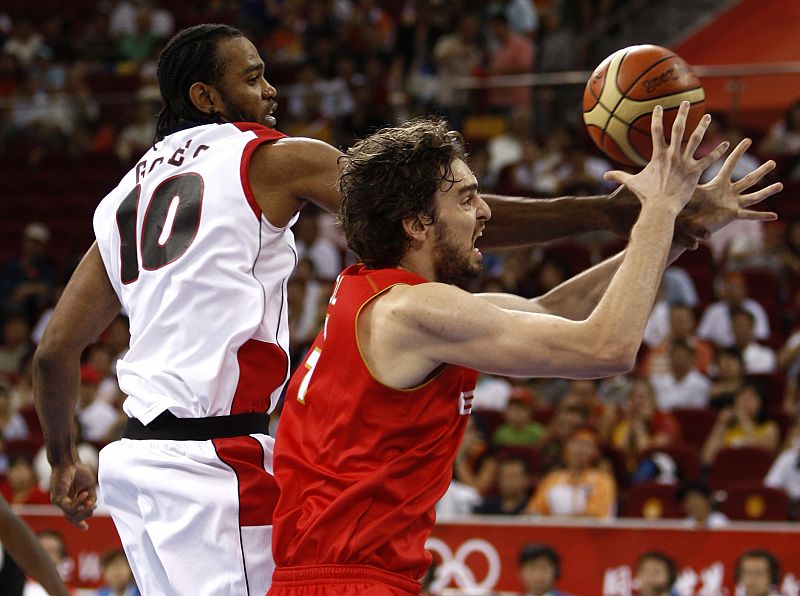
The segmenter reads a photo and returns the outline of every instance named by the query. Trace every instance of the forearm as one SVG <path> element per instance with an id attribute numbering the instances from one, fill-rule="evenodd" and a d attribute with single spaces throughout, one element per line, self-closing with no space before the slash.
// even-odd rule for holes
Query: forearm
<path id="1" fill-rule="evenodd" d="M 11 556 L 27 574 L 40 583 L 46 589 L 48 594 L 59 595 L 66 595 L 68 592 L 54 564 L 31 530 L 8 508 L 7 504 L 2 502 L 2 532 L 0 539 Z"/>
<path id="2" fill-rule="evenodd" d="M 564 197 L 552 199 L 539 199 L 490 195 L 482 195 L 492 210 L 492 216 L 480 240 L 480 247 L 495 248 L 526 245 L 553 240 L 597 230 L 608 230 L 617 232 L 630 229 L 639 212 L 640 204 L 623 186 L 610 195 L 579 197 Z"/>
<path id="3" fill-rule="evenodd" d="M 618 270 L 611 280 L 607 290 L 588 319 L 593 328 L 593 338 L 604 348 L 620 350 L 624 354 L 634 355 L 638 348 L 658 290 L 660 279 L 666 264 L 674 226 L 674 216 L 665 210 L 651 209 L 643 213 L 631 233 L 629 244 Z"/>
<path id="4" fill-rule="evenodd" d="M 35 403 L 44 434 L 48 461 L 53 465 L 72 464 L 79 460 L 75 448 L 74 423 L 80 379 L 80 351 L 47 351 L 40 348 L 35 355 L 33 365 L 33 372 Z"/>

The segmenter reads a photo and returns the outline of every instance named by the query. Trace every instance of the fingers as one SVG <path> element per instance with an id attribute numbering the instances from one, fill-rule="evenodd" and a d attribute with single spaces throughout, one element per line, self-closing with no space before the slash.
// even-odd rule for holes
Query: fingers
<path id="1" fill-rule="evenodd" d="M 618 170 L 612 170 L 604 173 L 604 179 L 608 181 L 616 182 L 620 184 L 625 185 L 632 177 L 632 175 L 626 172 Z"/>
<path id="2" fill-rule="evenodd" d="M 739 204 L 743 207 L 748 207 L 758 203 L 771 196 L 779 192 L 783 189 L 783 183 L 777 182 L 757 191 L 743 195 L 740 198 Z"/>
<path id="3" fill-rule="evenodd" d="M 673 123 L 670 144 L 670 149 L 680 148 L 683 138 L 687 118 L 690 106 L 689 102 L 683 101 L 680 105 L 677 115 Z"/>
<path id="4" fill-rule="evenodd" d="M 725 180 L 730 180 L 732 175 L 733 170 L 741 157 L 746 151 L 752 143 L 751 139 L 745 138 L 737 144 L 737 145 L 725 161 L 717 175 L 718 176 Z"/>
<path id="5" fill-rule="evenodd" d="M 653 157 L 654 157 L 666 148 L 666 144 L 663 131 L 663 107 L 657 104 L 653 111 L 651 119 L 651 134 L 653 146 Z"/>
<path id="6" fill-rule="evenodd" d="M 700 170 L 704 170 L 710 166 L 713 163 L 722 157 L 730 145 L 729 141 L 724 141 L 717 146 L 714 150 L 697 162 L 697 166 Z"/>
<path id="7" fill-rule="evenodd" d="M 773 160 L 769 160 L 737 181 L 733 183 L 732 187 L 734 192 L 739 193 L 756 184 L 768 173 L 774 170 L 776 164 Z M 730 180 L 730 173 L 728 173 L 726 180 Z M 723 174 L 721 170 L 720 175 Z"/>
<path id="8" fill-rule="evenodd" d="M 684 159 L 692 159 L 698 147 L 702 141 L 706 131 L 711 121 L 711 117 L 709 114 L 705 114 L 701 119 L 694 131 L 692 133 L 688 141 L 684 151 Z"/>
<path id="9" fill-rule="evenodd" d="M 776 212 L 756 211 L 743 209 L 738 211 L 737 218 L 738 219 L 756 221 L 772 221 L 777 220 L 778 216 Z"/>

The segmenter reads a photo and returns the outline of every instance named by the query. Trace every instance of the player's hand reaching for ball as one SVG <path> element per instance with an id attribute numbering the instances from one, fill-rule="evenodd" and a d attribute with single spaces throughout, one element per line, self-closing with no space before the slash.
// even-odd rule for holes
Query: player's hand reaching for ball
<path id="1" fill-rule="evenodd" d="M 732 173 L 741 157 L 751 145 L 751 139 L 743 139 L 733 150 L 727 158 L 714 179 L 702 185 L 698 185 L 692 198 L 678 218 L 678 226 L 683 228 L 696 237 L 702 238 L 711 234 L 737 219 L 764 221 L 776 220 L 777 216 L 774 212 L 752 210 L 748 208 L 783 190 L 783 185 L 777 182 L 757 191 L 747 192 L 775 168 L 775 162 L 770 160 L 736 181 L 731 180 Z"/>
<path id="2" fill-rule="evenodd" d="M 96 481 L 94 472 L 86 465 L 79 463 L 64 465 L 56 465 L 52 468 L 50 485 L 51 489 L 51 500 L 53 504 L 61 508 L 66 518 L 79 528 L 85 530 L 89 528 L 85 520 L 91 516 L 96 506 Z"/>
<path id="3" fill-rule="evenodd" d="M 644 209 L 653 208 L 663 209 L 676 217 L 692 196 L 702 171 L 724 154 L 730 143 L 723 142 L 702 159 L 695 159 L 694 154 L 701 141 L 710 122 L 710 116 L 704 116 L 689 138 L 685 147 L 681 147 L 686 121 L 690 106 L 688 102 L 682 102 L 672 128 L 670 144 L 665 141 L 663 127 L 663 110 L 660 105 L 654 109 L 651 121 L 651 129 L 653 148 L 652 158 L 642 171 L 634 175 L 618 170 L 607 172 L 604 178 L 626 185 L 640 200 Z"/>

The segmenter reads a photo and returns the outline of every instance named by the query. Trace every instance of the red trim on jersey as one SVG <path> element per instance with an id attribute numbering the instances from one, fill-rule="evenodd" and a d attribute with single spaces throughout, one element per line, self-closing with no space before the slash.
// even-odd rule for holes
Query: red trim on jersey
<path id="1" fill-rule="evenodd" d="M 255 123 L 245 122 L 231 123 L 242 132 L 254 132 L 257 136 L 256 138 L 247 143 L 243 152 L 240 165 L 240 176 L 243 190 L 247 200 L 257 219 L 260 219 L 262 213 L 252 189 L 249 178 L 249 164 L 253 153 L 262 143 L 271 142 L 286 137 L 283 133 Z"/>
<path id="2" fill-rule="evenodd" d="M 237 353 L 237 360 L 239 368 L 239 379 L 231 407 L 230 414 L 236 414 L 254 412 L 266 412 L 270 405 L 270 394 L 284 382 L 288 368 L 288 356 L 277 344 L 250 339 L 241 346 Z"/>
<path id="3" fill-rule="evenodd" d="M 237 477 L 238 482 L 240 526 L 260 526 L 272 524 L 273 513 L 279 493 L 275 477 L 264 469 L 264 451 L 261 444 L 251 436 L 214 439 L 213 443 L 219 458 L 233 469 Z"/>

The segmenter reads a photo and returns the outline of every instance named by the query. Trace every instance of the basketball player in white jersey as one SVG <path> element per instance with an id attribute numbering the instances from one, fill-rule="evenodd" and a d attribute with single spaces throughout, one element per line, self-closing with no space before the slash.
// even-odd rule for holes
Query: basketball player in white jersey
<path id="1" fill-rule="evenodd" d="M 159 58 L 158 77 L 165 106 L 158 118 L 157 142 L 99 205 L 94 218 L 96 241 L 79 265 L 58 305 L 36 353 L 34 368 L 37 407 L 45 432 L 48 458 L 53 467 L 50 496 L 72 522 L 84 527 L 96 500 L 94 477 L 76 456 L 71 423 L 76 407 L 80 355 L 122 309 L 130 318 L 131 346 L 117 367 L 129 421 L 122 439 L 101 450 L 99 481 L 138 584 L 143 594 L 265 594 L 271 578 L 271 517 L 277 489 L 271 474 L 273 440 L 267 434 L 268 417 L 288 375 L 286 282 L 297 260 L 290 227 L 306 200 L 334 212 L 338 207 L 337 179 L 339 151 L 320 141 L 287 138 L 273 130 L 276 91 L 264 78 L 264 66 L 255 47 L 238 30 L 222 25 L 201 25 L 177 33 Z M 529 243 L 604 227 L 626 233 L 639 208 L 632 194 L 620 191 L 612 197 L 567 198 L 544 201 L 486 196 L 494 215 L 484 235 L 485 247 Z M 775 214 L 752 212 L 744 208 L 777 191 L 776 187 L 748 195 L 739 194 L 772 168 L 766 164 L 752 173 L 741 187 L 719 184 L 700 187 L 684 220 L 683 234 L 689 244 L 714 223 L 736 218 L 771 219 Z"/>

